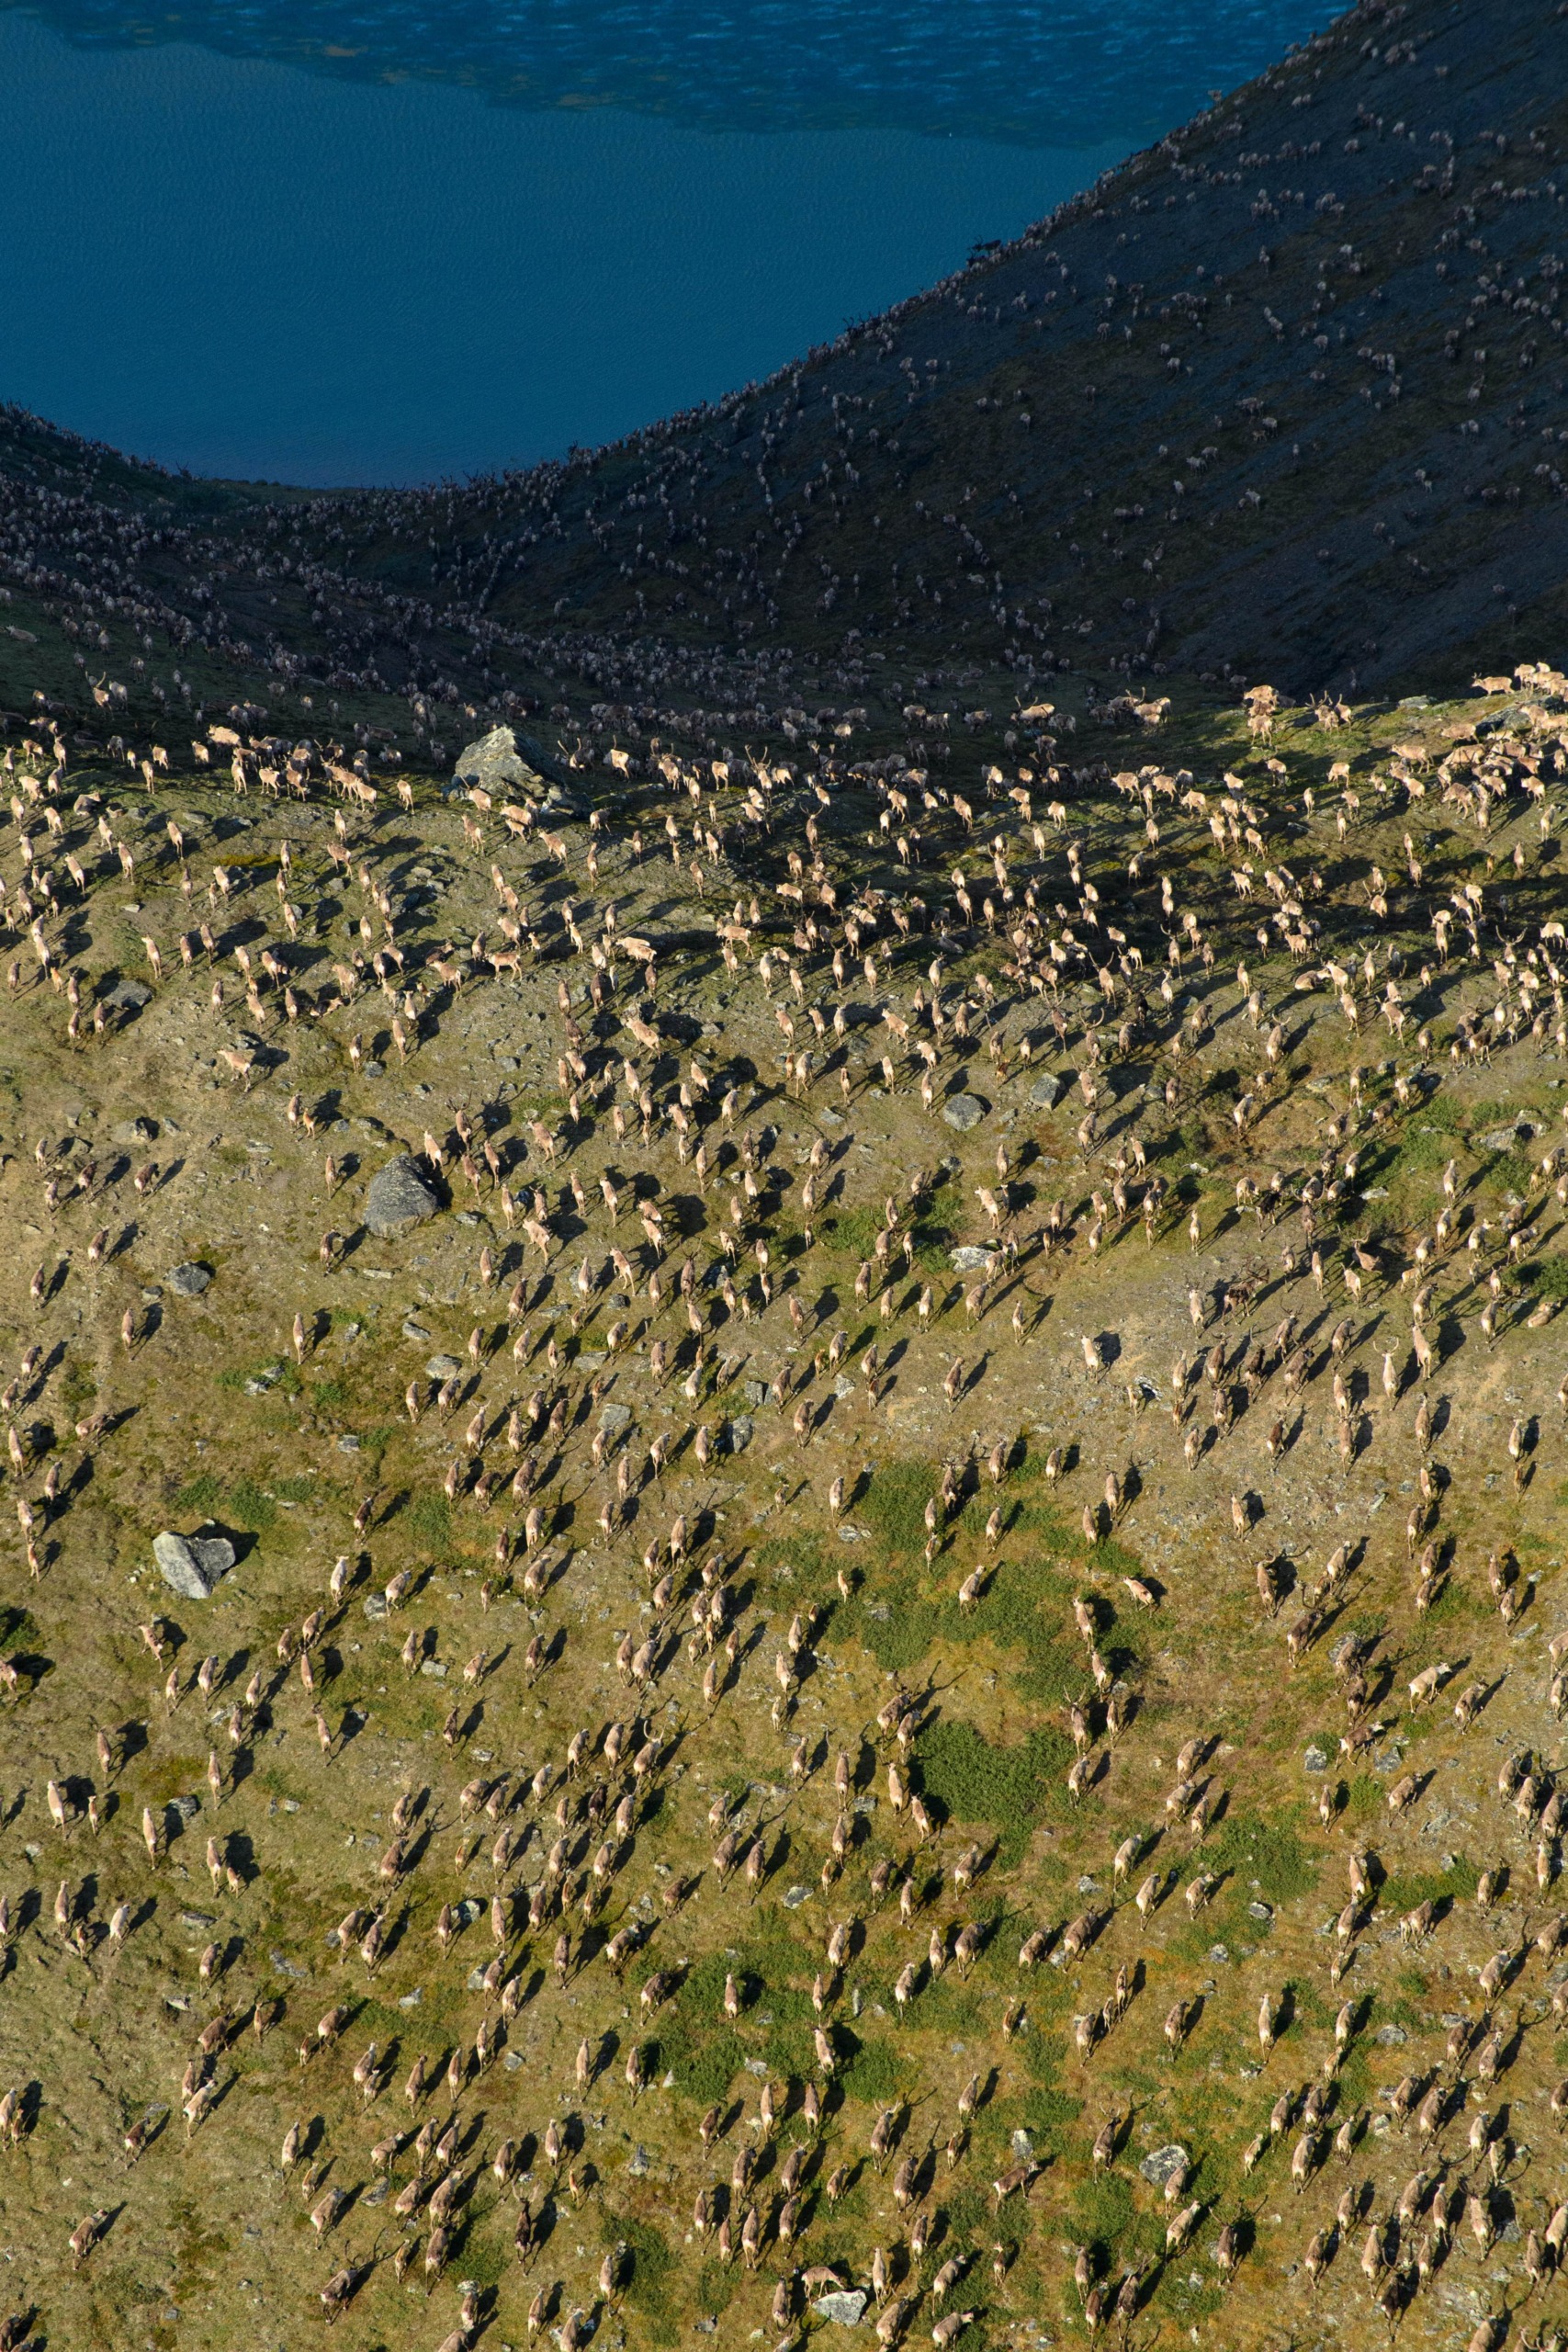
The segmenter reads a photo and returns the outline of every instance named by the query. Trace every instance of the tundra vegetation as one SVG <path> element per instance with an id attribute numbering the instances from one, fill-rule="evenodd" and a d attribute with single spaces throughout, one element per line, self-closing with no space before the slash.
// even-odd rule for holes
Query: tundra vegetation
<path id="1" fill-rule="evenodd" d="M 8 2256 L 3 2342 L 225 2346 L 333 2330 L 344 2346 L 793 2341 L 821 2327 L 1021 2347 L 1073 2336 L 1276 2347 L 1309 2337 L 1560 2342 L 1568 1909 L 1560 1884 L 1568 1638 L 1562 1575 L 1568 1032 L 1562 856 L 1568 682 L 1540 641 L 1494 647 L 1456 600 L 1429 690 L 1303 689 L 1259 663 L 1231 680 L 1044 663 L 978 630 L 870 649 L 824 614 L 782 648 L 630 631 L 513 641 L 453 589 L 393 685 L 385 646 L 344 635 L 393 592 L 344 584 L 349 505 L 172 482 L 19 419 L 9 441 L 0 1105 L 6 1618 L 0 1636 L 0 2168 Z M 1361 9 L 1247 103 L 1404 68 L 1466 17 Z M 265 661 L 233 613 L 265 593 L 282 615 Z"/>

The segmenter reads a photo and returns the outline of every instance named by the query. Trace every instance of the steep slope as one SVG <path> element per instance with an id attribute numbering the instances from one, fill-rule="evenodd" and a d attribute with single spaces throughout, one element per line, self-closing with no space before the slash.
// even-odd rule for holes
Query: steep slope
<path id="1" fill-rule="evenodd" d="M 1282 668 L 1296 686 L 1367 680 L 1483 645 L 1498 621 L 1515 642 L 1520 616 L 1550 621 L 1568 542 L 1557 435 L 1564 421 L 1557 301 L 1568 29 L 1547 0 L 1506 11 L 1434 0 L 1411 8 L 1361 7 L 1282 67 L 1125 168 L 1039 231 L 713 417 L 696 419 L 558 474 L 476 494 L 447 544 L 494 612 L 536 621 L 561 597 L 589 619 L 730 633 L 964 640 L 993 650 L 1201 668 Z"/>

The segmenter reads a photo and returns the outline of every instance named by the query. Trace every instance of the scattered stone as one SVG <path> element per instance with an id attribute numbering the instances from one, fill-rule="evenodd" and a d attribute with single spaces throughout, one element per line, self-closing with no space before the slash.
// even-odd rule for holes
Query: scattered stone
<path id="1" fill-rule="evenodd" d="M 441 1353 L 428 1359 L 424 1368 L 428 1377 L 439 1383 L 459 1376 L 464 1369 L 461 1361 L 448 1354 Z"/>
<path id="2" fill-rule="evenodd" d="M 743 1393 L 748 1403 L 758 1409 L 767 1402 L 768 1390 L 766 1383 L 757 1379 L 749 1379 L 743 1385 Z"/>
<path id="3" fill-rule="evenodd" d="M 543 796 L 545 776 L 521 755 L 517 735 L 510 726 L 502 725 L 467 745 L 458 754 L 454 772 L 456 783 L 465 787 L 479 786 L 487 790 L 523 791 Z"/>
<path id="4" fill-rule="evenodd" d="M 726 1424 L 726 1450 L 733 1455 L 743 1452 L 751 1441 L 753 1434 L 753 1422 L 748 1416 L 734 1416 Z"/>
<path id="5" fill-rule="evenodd" d="M 1189 2152 L 1179 2143 L 1170 2143 L 1155 2149 L 1141 2160 L 1138 2168 L 1143 2177 L 1153 2186 L 1162 2188 L 1179 2172 L 1187 2168 L 1190 2161 Z"/>
<path id="6" fill-rule="evenodd" d="M 142 1115 L 137 1115 L 131 1119 L 118 1123 L 111 1129 L 111 1140 L 125 1148 L 133 1149 L 157 1140 L 158 1129 L 157 1123 Z"/>
<path id="7" fill-rule="evenodd" d="M 394 1237 L 435 1216 L 441 1204 L 412 1156 L 401 1153 L 385 1164 L 371 1181 L 367 1198 L 366 1217 L 370 1232 L 378 1238 Z"/>
<path id="8" fill-rule="evenodd" d="M 432 1333 L 412 1315 L 404 1319 L 402 1326 L 402 1334 L 405 1338 L 414 1341 L 429 1341 Z"/>
<path id="9" fill-rule="evenodd" d="M 210 1271 L 199 1263 L 188 1261 L 176 1266 L 168 1276 L 169 1284 L 179 1296 L 191 1297 L 201 1295 L 210 1284 L 213 1278 Z"/>
<path id="10" fill-rule="evenodd" d="M 373 1622 L 385 1619 L 388 1613 L 388 1605 L 384 1592 L 375 1592 L 367 1596 L 362 1604 L 365 1616 Z"/>
<path id="11" fill-rule="evenodd" d="M 227 1538 L 198 1534 L 188 1538 L 171 1531 L 162 1532 L 153 1538 L 153 1555 L 167 1585 L 182 1599 L 200 1601 L 209 1599 L 219 1581 L 235 1563 L 235 1549 Z"/>
<path id="12" fill-rule="evenodd" d="M 1247 1905 L 1248 1916 L 1256 1921 L 1264 1922 L 1270 1920 L 1273 1916 L 1271 1906 L 1267 1903 L 1260 1900 L 1255 1900 Z"/>
<path id="13" fill-rule="evenodd" d="M 607 1434 L 617 1435 L 629 1427 L 633 1419 L 631 1408 L 623 1404 L 610 1402 L 603 1406 L 599 1419 L 599 1428 Z"/>
<path id="14" fill-rule="evenodd" d="M 632 2155 L 628 2161 L 626 2169 L 629 2177 L 640 2178 L 647 2176 L 650 2168 L 650 2159 L 645 2146 L 640 2143 L 636 2145 Z"/>
<path id="15" fill-rule="evenodd" d="M 950 1263 L 956 1272 L 970 1272 L 979 1271 L 990 1271 L 995 1261 L 994 1253 L 984 1246 L 972 1244 L 956 1247 L 949 1251 Z"/>
<path id="16" fill-rule="evenodd" d="M 1374 2038 L 1381 2044 L 1386 2046 L 1399 2046 L 1408 2040 L 1406 2030 L 1398 2024 L 1391 2021 L 1379 2028 Z"/>
<path id="17" fill-rule="evenodd" d="M 987 1106 L 979 1097 L 961 1092 L 943 1103 L 942 1115 L 945 1123 L 959 1132 L 968 1132 L 986 1116 Z"/>
<path id="18" fill-rule="evenodd" d="M 793 1909 L 798 1907 L 809 1898 L 810 1890 L 805 1886 L 796 1884 L 790 1887 L 781 1898 L 784 1907 Z"/>
<path id="19" fill-rule="evenodd" d="M 1488 1153 L 1512 1152 L 1529 1141 L 1540 1131 L 1539 1124 L 1527 1117 L 1520 1116 L 1508 1125 L 1491 1129 L 1478 1139 L 1478 1148 Z"/>
<path id="20" fill-rule="evenodd" d="M 1065 1081 L 1054 1073 L 1044 1072 L 1037 1078 L 1030 1091 L 1028 1099 L 1031 1105 L 1036 1109 L 1049 1110 L 1055 1108 L 1065 1091 Z"/>
<path id="21" fill-rule="evenodd" d="M 188 1910 L 178 1913 L 178 1922 L 181 1927 L 193 1931 L 209 1929 L 216 1924 L 214 1916 L 193 1910 Z"/>
<path id="22" fill-rule="evenodd" d="M 1304 1752 L 1303 1762 L 1304 1771 L 1309 1774 L 1320 1774 L 1327 1770 L 1329 1759 L 1325 1752 L 1314 1744 Z"/>
<path id="23" fill-rule="evenodd" d="M 138 1012 L 151 1001 L 152 991 L 146 985 L 128 978 L 119 980 L 102 1001 L 110 1009 Z"/>
<path id="24" fill-rule="evenodd" d="M 860 2324 L 868 2298 L 866 2290 L 833 2290 L 818 2298 L 810 2307 L 818 2318 L 847 2326 L 856 2326 Z"/>
<path id="25" fill-rule="evenodd" d="M 337 1439 L 337 1449 L 341 1453 L 349 1454 L 357 1453 L 361 1449 L 361 1440 L 355 1433 L 344 1433 Z"/>

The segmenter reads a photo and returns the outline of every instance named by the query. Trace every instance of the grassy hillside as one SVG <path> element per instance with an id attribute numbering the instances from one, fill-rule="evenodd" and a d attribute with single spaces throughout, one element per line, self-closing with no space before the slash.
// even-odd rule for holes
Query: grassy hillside
<path id="1" fill-rule="evenodd" d="M 532 481 L 341 502 L 163 476 L 17 416 L 6 424 L 0 1052 L 0 2116 L 7 2240 L 0 2342 L 210 2351 L 303 2342 L 326 2321 L 347 2351 L 838 2340 L 1135 2346 L 1562 2345 L 1566 1605 L 1563 1595 L 1568 1018 L 1562 863 L 1568 675 L 1537 656 L 1551 598 L 1488 597 L 1507 532 L 1524 578 L 1555 527 L 1549 471 L 1467 502 L 1449 463 L 1544 448 L 1550 278 L 1500 297 L 1499 246 L 1555 219 L 1554 192 L 1477 210 L 1488 280 L 1483 368 L 1398 355 L 1362 401 L 1349 354 L 1375 194 L 1304 345 L 1277 295 L 1292 243 L 1272 222 L 1273 288 L 1148 321 L 1154 244 L 1235 210 L 1228 127 L 1404 92 L 1335 174 L 1406 137 L 1422 89 L 1461 112 L 1525 85 L 1515 18 L 1415 9 L 1358 17 L 1036 240 L 801 372 L 730 411 Z M 1266 381 L 1156 516 L 1083 422 L 1045 433 L 1045 397 L 976 411 L 1037 331 L 969 308 L 1055 277 L 1039 349 L 1090 332 L 1099 419 Z M 1348 518 L 1393 447 L 1431 481 L 1430 533 L 1482 549 L 1447 592 L 1393 596 L 1413 549 Z M 543 738 L 554 780 L 460 790 L 453 753 L 502 713 Z M 1378 645 L 1341 698 L 1299 699 L 1334 594 Z M 925 553 L 1006 527 L 1034 603 Z M 1091 330 L 1087 255 L 1147 232 L 1136 322 L 1122 278 Z M 1451 286 L 1389 233 L 1384 308 Z M 798 543 L 779 578 L 721 563 L 777 526 Z M 862 598 L 813 584 L 865 532 Z M 232 1553 L 209 1592 L 169 1537 Z M 1438 240 L 1467 182 L 1408 202 Z"/>

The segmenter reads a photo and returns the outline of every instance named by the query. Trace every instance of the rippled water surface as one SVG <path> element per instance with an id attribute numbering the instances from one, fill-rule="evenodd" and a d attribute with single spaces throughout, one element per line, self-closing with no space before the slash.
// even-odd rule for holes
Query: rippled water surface
<path id="1" fill-rule="evenodd" d="M 441 0 L 441 5 L 206 0 L 142 18 L 112 0 L 53 0 L 24 11 L 0 4 L 0 84 L 6 91 L 7 154 L 0 183 L 0 392 L 85 432 L 192 469 L 303 481 L 405 481 L 517 463 L 603 438 L 755 376 L 961 263 L 976 239 L 1007 236 L 1327 17 L 1307 0 L 1080 0 L 1027 9 L 1013 0 L 738 0 L 710 7 L 638 0 L 594 8 L 585 0 Z"/>

